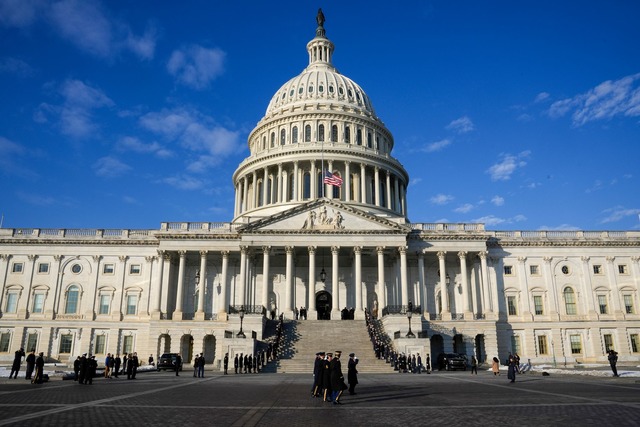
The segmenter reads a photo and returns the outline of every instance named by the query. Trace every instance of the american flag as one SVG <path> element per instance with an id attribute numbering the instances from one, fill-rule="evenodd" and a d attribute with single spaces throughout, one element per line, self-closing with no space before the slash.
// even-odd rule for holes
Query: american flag
<path id="1" fill-rule="evenodd" d="M 330 185 L 334 186 L 341 187 L 343 181 L 338 174 L 333 174 L 327 170 L 326 169 L 324 176 L 323 182 Z"/>

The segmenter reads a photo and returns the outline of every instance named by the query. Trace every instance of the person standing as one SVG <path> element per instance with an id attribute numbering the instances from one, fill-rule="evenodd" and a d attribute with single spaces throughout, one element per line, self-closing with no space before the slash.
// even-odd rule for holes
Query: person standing
<path id="1" fill-rule="evenodd" d="M 115 357 L 114 360 L 114 375 L 117 379 L 118 377 L 120 368 L 122 361 L 118 353 Z"/>
<path id="2" fill-rule="evenodd" d="M 18 349 L 20 350 L 16 350 L 13 362 L 12 367 L 9 378 L 11 379 L 12 378 L 17 379 L 18 372 L 19 372 L 22 360 L 25 356 L 25 353 L 23 348 Z"/>
<path id="3" fill-rule="evenodd" d="M 78 384 L 84 384 L 85 382 L 85 378 L 87 374 L 88 365 L 87 362 L 87 353 L 85 353 L 81 356 L 79 366 Z"/>
<path id="4" fill-rule="evenodd" d="M 129 361 L 129 363 L 131 371 L 131 379 L 136 379 L 137 369 L 139 366 L 139 360 L 137 354 L 137 352 L 134 352 L 133 355 Z"/>
<path id="5" fill-rule="evenodd" d="M 111 354 L 107 352 L 107 356 L 105 358 L 104 378 L 110 378 L 110 370 Z"/>
<path id="6" fill-rule="evenodd" d="M 431 355 L 427 354 L 426 359 L 426 368 L 427 374 L 430 374 L 431 372 L 431 365 L 430 356 Z"/>
<path id="7" fill-rule="evenodd" d="M 151 353 L 148 359 L 148 364 L 152 366 L 155 366 L 154 362 L 154 358 L 152 354 Z"/>
<path id="8" fill-rule="evenodd" d="M 175 375 L 178 376 L 179 376 L 179 372 L 182 364 L 182 359 L 180 354 L 179 353 L 176 355 L 175 364 Z"/>
<path id="9" fill-rule="evenodd" d="M 334 404 L 341 404 L 340 398 L 344 390 L 348 388 L 344 382 L 344 377 L 342 373 L 341 366 L 340 355 L 341 357 L 341 351 L 334 351 L 334 357 L 330 364 L 330 378 L 332 394 L 332 400 Z"/>
<path id="10" fill-rule="evenodd" d="M 517 370 L 517 361 L 516 359 L 511 353 L 508 359 L 508 379 L 509 379 L 511 383 L 515 382 Z"/>
<path id="11" fill-rule="evenodd" d="M 243 371 L 243 364 L 244 362 L 243 353 L 240 353 L 239 360 L 239 371 L 242 375 Z"/>
<path id="12" fill-rule="evenodd" d="M 88 358 L 86 363 L 87 365 L 86 374 L 84 378 L 85 384 L 93 385 L 92 384 L 93 377 L 97 374 L 96 373 L 98 363 L 95 358 L 95 355 L 93 355 Z"/>
<path id="13" fill-rule="evenodd" d="M 494 376 L 499 375 L 500 375 L 499 369 L 500 365 L 499 359 L 497 357 L 493 357 L 492 362 L 492 371 L 494 375 Z"/>
<path id="14" fill-rule="evenodd" d="M 422 363 L 422 359 L 419 353 L 418 352 L 417 359 L 417 373 L 420 374 L 422 373 L 423 367 Z"/>
<path id="15" fill-rule="evenodd" d="M 79 356 L 77 356 L 76 360 L 75 360 L 73 365 L 74 367 L 74 381 L 78 381 L 79 377 L 80 368 L 81 362 L 81 357 Z"/>
<path id="16" fill-rule="evenodd" d="M 200 378 L 204 378 L 205 360 L 203 353 L 200 353 L 200 356 L 198 360 L 198 377 Z"/>
<path id="17" fill-rule="evenodd" d="M 357 375 L 358 371 L 357 371 L 356 367 L 358 363 L 358 359 L 353 352 L 349 354 L 348 368 L 348 372 L 349 394 L 351 395 L 355 395 L 355 387 L 358 383 Z"/>
<path id="18" fill-rule="evenodd" d="M 122 373 L 123 375 L 128 373 L 127 365 L 128 361 L 129 358 L 127 353 L 126 352 L 123 354 L 122 367 L 123 365 Z"/>
<path id="19" fill-rule="evenodd" d="M 225 355 L 223 361 L 224 371 L 224 375 L 226 375 L 228 374 L 228 370 L 229 358 L 228 353 L 225 353 Z"/>
<path id="20" fill-rule="evenodd" d="M 33 384 L 42 384 L 43 382 L 44 376 L 43 371 L 44 365 L 44 361 L 43 352 L 40 352 L 38 357 L 36 358 L 35 363 L 35 375 L 32 381 Z"/>
<path id="21" fill-rule="evenodd" d="M 474 372 L 476 376 L 477 374 L 477 364 L 478 366 L 477 360 L 474 355 L 473 357 L 472 355 L 471 364 L 471 373 L 473 376 Z"/>
<path id="22" fill-rule="evenodd" d="M 324 353 L 322 352 L 318 352 L 314 361 L 313 375 L 313 379 L 314 379 L 311 391 L 312 397 L 319 397 L 319 385 L 321 377 L 321 370 Z"/>
<path id="23" fill-rule="evenodd" d="M 35 351 L 33 348 L 26 358 L 26 375 L 25 379 L 30 380 L 32 379 L 32 375 L 35 367 L 36 356 L 35 355 Z"/>
<path id="24" fill-rule="evenodd" d="M 235 354 L 234 361 L 234 368 L 235 374 L 238 374 L 239 361 L 238 354 Z"/>
<path id="25" fill-rule="evenodd" d="M 324 402 L 332 402 L 331 372 L 331 362 L 333 357 L 333 353 L 327 353 L 325 360 L 323 361 L 322 374 L 323 398 Z"/>
<path id="26" fill-rule="evenodd" d="M 619 377 L 617 370 L 617 366 L 616 368 L 618 358 L 618 354 L 615 350 L 611 349 L 610 349 L 608 353 L 608 360 L 614 377 Z"/>

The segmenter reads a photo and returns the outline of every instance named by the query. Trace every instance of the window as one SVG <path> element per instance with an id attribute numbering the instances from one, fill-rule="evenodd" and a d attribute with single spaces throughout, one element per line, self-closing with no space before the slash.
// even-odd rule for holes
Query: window
<path id="1" fill-rule="evenodd" d="M 373 144 L 372 143 L 372 137 L 371 133 L 368 133 L 367 136 L 367 144 L 368 148 L 372 148 Z"/>
<path id="2" fill-rule="evenodd" d="M 598 300 L 600 314 L 608 314 L 607 298 L 606 295 L 599 295 L 597 296 Z"/>
<path id="3" fill-rule="evenodd" d="M 564 275 L 568 275 L 570 272 L 569 267 L 565 265 L 561 267 L 561 270 Z"/>
<path id="4" fill-rule="evenodd" d="M 128 295 L 127 298 L 127 303 L 126 314 L 129 315 L 135 315 L 137 310 L 137 306 L 138 296 L 136 295 Z"/>
<path id="5" fill-rule="evenodd" d="M 577 334 L 573 335 L 570 335 L 571 354 L 581 354 L 582 352 L 581 336 Z"/>
<path id="6" fill-rule="evenodd" d="M 530 265 L 530 275 L 534 275 L 532 276 L 538 275 L 540 274 L 539 267 L 538 265 Z"/>
<path id="7" fill-rule="evenodd" d="M 39 263 L 38 266 L 38 273 L 41 274 L 48 274 L 49 272 L 49 264 L 47 263 Z"/>
<path id="8" fill-rule="evenodd" d="M 79 264 L 74 264 L 71 268 L 72 273 L 77 274 L 79 274 L 82 270 L 82 266 Z"/>
<path id="9" fill-rule="evenodd" d="M 12 266 L 12 273 L 21 273 L 23 272 L 24 264 L 22 263 L 14 262 Z"/>
<path id="10" fill-rule="evenodd" d="M 26 346 L 27 351 L 35 351 L 37 348 L 38 338 L 38 334 L 36 333 L 30 333 L 29 335 L 28 333 L 27 344 L 27 348 Z"/>
<path id="11" fill-rule="evenodd" d="M 141 274 L 141 265 L 139 264 L 131 264 L 130 267 L 130 275 L 137 275 Z"/>
<path id="12" fill-rule="evenodd" d="M 41 293 L 37 293 L 36 295 L 35 293 L 33 300 L 32 313 L 43 313 L 44 302 L 45 298 L 45 294 Z"/>
<path id="13" fill-rule="evenodd" d="M 275 145 L 275 138 L 276 140 L 275 132 L 272 132 L 270 138 L 270 146 L 272 149 Z"/>
<path id="14" fill-rule="evenodd" d="M 111 297 L 110 295 L 102 294 L 101 296 L 100 294 L 99 307 L 99 314 L 104 315 L 109 314 L 110 310 L 110 301 Z"/>
<path id="15" fill-rule="evenodd" d="M 628 314 L 634 314 L 633 296 L 630 294 L 624 294 L 623 297 L 625 308 L 625 313 Z"/>
<path id="16" fill-rule="evenodd" d="M 74 285 L 69 287 L 67 291 L 67 295 L 65 307 L 65 314 L 75 314 L 78 308 L 79 294 L 79 288 Z"/>
<path id="17" fill-rule="evenodd" d="M 16 313 L 17 311 L 18 293 L 14 292 L 11 292 L 7 294 L 7 300 L 5 308 L 5 312 L 8 313 Z"/>
<path id="18" fill-rule="evenodd" d="M 517 311 L 516 298 L 515 296 L 507 296 L 508 314 L 511 315 L 517 315 Z"/>
<path id="19" fill-rule="evenodd" d="M 512 266 L 508 265 L 505 265 L 504 268 L 504 275 L 510 276 L 508 275 L 513 275 L 513 270 Z"/>
<path id="20" fill-rule="evenodd" d="M 318 140 L 320 141 L 324 141 L 325 128 L 324 125 L 320 124 L 318 130 Z"/>
<path id="21" fill-rule="evenodd" d="M 621 274 L 628 274 L 627 266 L 625 265 L 618 265 L 618 273 Z"/>
<path id="22" fill-rule="evenodd" d="M 97 335 L 95 341 L 94 355 L 95 354 L 104 354 L 105 350 L 106 336 L 104 335 Z"/>
<path id="23" fill-rule="evenodd" d="M 303 199 L 307 201 L 310 197 L 311 183 L 311 176 L 309 172 L 305 172 L 303 176 Z"/>
<path id="24" fill-rule="evenodd" d="M 613 340 L 613 336 L 610 334 L 604 334 L 603 337 L 605 347 L 605 351 L 607 354 L 610 350 L 614 349 Z"/>
<path id="25" fill-rule="evenodd" d="M 512 348 L 512 352 L 520 354 L 521 352 L 520 336 L 518 335 L 512 335 L 511 340 Z"/>
<path id="26" fill-rule="evenodd" d="M 128 335 L 123 337 L 123 353 L 132 353 L 133 349 L 133 337 L 132 335 Z"/>
<path id="27" fill-rule="evenodd" d="M 577 314 L 576 305 L 575 294 L 572 288 L 568 287 L 563 292 L 565 303 L 566 314 L 569 315 L 575 315 Z"/>
<path id="28" fill-rule="evenodd" d="M 356 141 L 357 145 L 362 145 L 362 131 L 361 129 L 357 129 L 356 136 Z"/>
<path id="29" fill-rule="evenodd" d="M 103 274 L 114 274 L 115 270 L 115 264 L 111 263 L 105 263 L 103 267 Z"/>
<path id="30" fill-rule="evenodd" d="M 331 84 L 329 87 L 329 93 L 334 93 L 334 88 Z"/>
<path id="31" fill-rule="evenodd" d="M 602 272 L 602 266 L 600 265 L 593 265 L 593 273 L 596 275 L 604 274 Z"/>
<path id="32" fill-rule="evenodd" d="M 10 343 L 11 335 L 9 332 L 5 332 L 0 334 L 0 352 L 8 352 Z"/>
<path id="33" fill-rule="evenodd" d="M 292 143 L 298 143 L 298 130 L 297 126 L 294 126 L 292 130 Z"/>
<path id="34" fill-rule="evenodd" d="M 638 334 L 631 334 L 630 337 L 631 346 L 631 350 L 634 354 L 639 352 L 640 344 L 640 338 Z"/>
<path id="35" fill-rule="evenodd" d="M 323 93 L 324 91 L 324 87 L 323 85 L 319 85 L 318 91 L 319 93 Z"/>
<path id="36" fill-rule="evenodd" d="M 534 306 L 535 314 L 538 315 L 543 315 L 544 313 L 543 303 L 543 299 L 541 295 L 538 295 L 534 296 Z"/>
<path id="37" fill-rule="evenodd" d="M 306 125 L 304 129 L 305 129 L 304 141 L 306 142 L 310 142 L 311 140 L 311 127 L 310 125 Z"/>
<path id="38" fill-rule="evenodd" d="M 537 337 L 538 347 L 538 351 L 540 355 L 544 355 L 548 354 L 547 340 L 547 336 L 545 335 L 540 335 Z"/>
<path id="39" fill-rule="evenodd" d="M 309 86 L 308 88 L 308 92 L 311 93 L 313 93 L 313 86 Z"/>
<path id="40" fill-rule="evenodd" d="M 60 335 L 60 340 L 59 353 L 62 354 L 67 354 L 71 353 L 71 351 L 73 340 L 73 336 L 70 334 Z"/>
<path id="41" fill-rule="evenodd" d="M 281 129 L 280 136 L 280 145 L 285 145 L 286 139 L 286 133 L 284 129 Z"/>
<path id="42" fill-rule="evenodd" d="M 337 142 L 338 140 L 338 129 L 337 125 L 332 125 L 331 132 L 331 141 L 333 142 Z"/>
<path id="43" fill-rule="evenodd" d="M 349 126 L 345 126 L 345 143 L 350 143 L 350 138 L 351 134 L 350 132 L 350 128 Z"/>

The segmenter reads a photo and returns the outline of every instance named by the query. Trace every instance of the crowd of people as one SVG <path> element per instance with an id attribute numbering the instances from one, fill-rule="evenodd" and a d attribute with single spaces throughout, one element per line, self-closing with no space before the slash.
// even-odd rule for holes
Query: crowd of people
<path id="1" fill-rule="evenodd" d="M 24 348 L 20 348 L 15 353 L 9 378 L 17 379 L 23 358 L 25 358 L 26 364 L 26 370 L 25 379 L 30 380 L 34 384 L 42 384 L 46 378 L 44 374 L 44 353 L 42 352 L 36 357 L 34 348 L 31 350 L 29 354 L 25 356 Z"/>
<path id="2" fill-rule="evenodd" d="M 350 386 L 347 386 L 342 372 L 341 357 L 342 351 L 336 351 L 332 353 L 320 352 L 316 353 L 316 358 L 314 363 L 313 376 L 314 379 L 311 391 L 312 397 L 318 398 L 322 398 L 324 402 L 332 403 L 335 405 L 340 405 L 343 392 L 348 389 L 351 395 L 356 395 L 355 388 L 358 383 L 357 374 L 357 369 L 358 359 L 353 352 L 349 354 L 348 369 L 347 380 Z"/>

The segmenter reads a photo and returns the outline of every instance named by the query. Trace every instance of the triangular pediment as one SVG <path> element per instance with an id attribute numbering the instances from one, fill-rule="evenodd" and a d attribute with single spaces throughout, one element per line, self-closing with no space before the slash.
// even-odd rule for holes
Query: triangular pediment
<path id="1" fill-rule="evenodd" d="M 271 216 L 251 223 L 237 230 L 240 233 L 319 233 L 330 234 L 334 233 L 345 234 L 357 233 L 390 234 L 407 234 L 411 230 L 407 226 L 379 217 L 332 199 L 317 199 Z"/>

